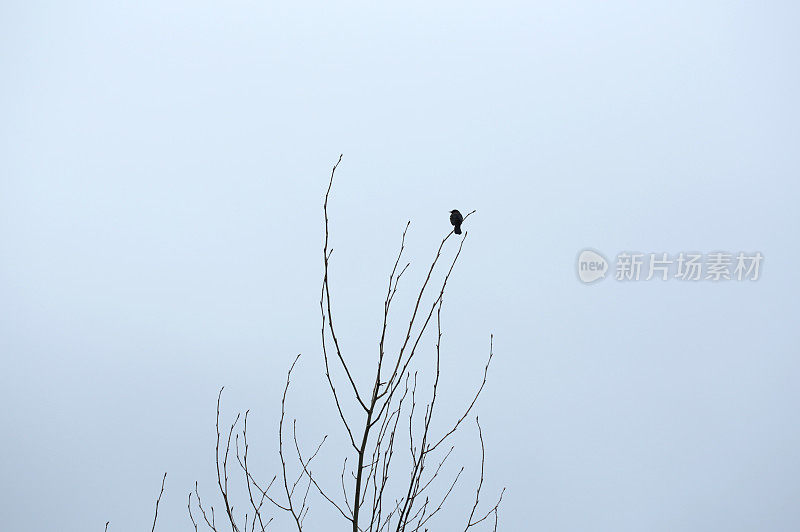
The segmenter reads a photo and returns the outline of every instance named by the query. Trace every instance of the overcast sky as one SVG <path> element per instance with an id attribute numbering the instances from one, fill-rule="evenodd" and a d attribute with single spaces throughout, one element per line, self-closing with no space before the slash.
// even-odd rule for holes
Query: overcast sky
<path id="1" fill-rule="evenodd" d="M 332 164 L 344 153 L 331 196 L 332 286 L 341 340 L 354 367 L 363 372 L 375 358 L 385 285 L 406 221 L 411 220 L 406 253 L 412 264 L 401 286 L 391 344 L 398 346 L 415 290 L 449 225 L 448 210 L 477 211 L 465 224 L 469 236 L 448 287 L 443 310 L 443 422 L 453 418 L 481 376 L 492 333 L 496 354 L 478 410 L 486 443 L 486 501 L 506 485 L 500 529 L 561 531 L 800 530 L 799 245 L 800 10 L 795 3 L 405 2 L 391 5 L 362 2 L 3 2 L 0 8 L 0 118 L 0 529 L 12 531 L 68 531 L 149 529 L 162 473 L 168 471 L 158 530 L 191 530 L 185 499 L 195 482 L 222 515 L 214 489 L 214 413 L 217 391 L 224 385 L 223 422 L 250 408 L 251 458 L 264 478 L 276 473 L 276 429 L 285 372 L 295 355 L 302 354 L 286 406 L 309 446 L 325 432 L 333 435 L 318 467 L 338 487 L 337 426 L 321 363 L 319 306 L 323 235 L 322 200 Z M 764 256 L 758 281 L 616 281 L 613 261 L 619 252 L 759 252 Z M 466 481 L 432 530 L 462 529 L 481 456 L 472 423 L 457 441 Z M 585 286 L 576 276 L 576 257 L 586 247 L 599 251 L 611 262 L 607 278 Z M 308 517 L 310 530 L 335 530 L 336 516 L 319 500 Z M 435 338 L 429 334 L 421 344 L 430 358 Z M 451 259 L 458 243 L 450 239 L 444 253 Z"/>

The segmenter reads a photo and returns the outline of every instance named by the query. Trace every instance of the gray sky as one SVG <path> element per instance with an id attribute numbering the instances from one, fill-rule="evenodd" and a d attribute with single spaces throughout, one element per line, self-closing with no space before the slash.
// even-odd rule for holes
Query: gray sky
<path id="1" fill-rule="evenodd" d="M 275 434 L 284 373 L 296 353 L 303 353 L 288 405 L 308 440 L 337 429 L 320 359 L 321 203 L 330 166 L 344 153 L 331 201 L 334 296 L 343 343 L 359 372 L 375 357 L 384 286 L 406 220 L 412 220 L 407 252 L 413 262 L 396 315 L 399 328 L 454 208 L 476 211 L 444 305 L 445 422 L 478 382 L 492 332 L 496 358 L 479 409 L 487 447 L 486 499 L 507 485 L 501 520 L 503 530 L 618 531 L 797 530 L 800 525 L 800 434 L 797 282 L 800 118 L 798 7 L 792 3 L 408 3 L 389 7 L 370 3 L 142 2 L 4 2 L 0 8 L 0 219 L 0 424 L 0 529 L 19 531 L 62 530 L 140 530 L 150 526 L 161 474 L 169 472 L 159 514 L 159 530 L 190 530 L 185 499 L 195 480 L 214 503 L 214 407 L 218 388 L 224 384 L 223 415 L 251 408 L 251 450 L 263 477 L 275 473 Z M 587 246 L 613 259 L 618 252 L 759 251 L 765 256 L 758 282 L 603 282 L 587 287 L 576 279 L 575 258 Z M 474 426 L 467 426 L 459 442 L 468 482 L 433 529 L 456 530 L 472 491 L 478 450 Z M 330 529 L 330 511 L 319 501 L 308 520 L 314 530 Z M 337 480 L 339 463 L 319 467 Z"/>

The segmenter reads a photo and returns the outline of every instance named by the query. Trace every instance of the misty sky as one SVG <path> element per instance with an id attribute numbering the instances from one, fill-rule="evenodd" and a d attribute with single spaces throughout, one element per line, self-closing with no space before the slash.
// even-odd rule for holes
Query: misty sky
<path id="1" fill-rule="evenodd" d="M 412 264 L 401 285 L 390 344 L 399 345 L 412 300 L 448 224 L 449 210 L 476 211 L 465 224 L 468 236 L 443 303 L 443 424 L 454 417 L 479 381 L 492 333 L 495 355 L 478 409 L 486 443 L 486 502 L 505 485 L 502 531 L 792 531 L 800 529 L 800 314 L 798 310 L 800 123 L 800 10 L 795 3 L 487 2 L 172 2 L 136 2 L 5 2 L 0 5 L 0 443 L 0 530 L 67 531 L 150 529 L 162 473 L 168 471 L 157 530 L 193 530 L 185 508 L 194 481 L 222 515 L 214 489 L 214 420 L 217 391 L 224 385 L 223 422 L 250 408 L 251 457 L 263 478 L 277 473 L 276 430 L 286 369 L 302 352 L 286 405 L 309 447 L 324 433 L 341 438 L 321 360 L 319 303 L 323 236 L 322 200 L 332 164 L 344 153 L 331 196 L 332 288 L 339 335 L 358 374 L 365 375 L 377 352 L 384 289 L 406 221 L 411 220 L 406 252 Z M 765 258 L 757 282 L 618 282 L 611 277 L 588 286 L 576 278 L 576 257 L 588 247 L 612 259 L 620 252 L 761 252 Z M 468 424 L 457 441 L 466 480 L 432 530 L 463 530 L 481 455 L 474 424 Z M 309 530 L 346 529 L 322 500 L 308 517 Z M 337 487 L 340 466 L 335 442 L 318 467 Z M 428 334 L 422 343 L 429 357 L 436 337 Z M 458 245 L 451 238 L 444 254 L 451 259 Z"/>

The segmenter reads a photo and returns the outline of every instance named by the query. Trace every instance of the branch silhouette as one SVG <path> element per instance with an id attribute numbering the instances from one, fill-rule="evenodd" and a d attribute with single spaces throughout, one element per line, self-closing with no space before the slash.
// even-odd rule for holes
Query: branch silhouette
<path id="1" fill-rule="evenodd" d="M 486 384 L 494 352 L 492 335 L 482 377 L 457 419 L 445 424 L 441 434 L 434 420 L 441 400 L 442 358 L 442 317 L 446 291 L 467 239 L 468 230 L 457 236 L 452 227 L 441 239 L 415 296 L 396 349 L 389 348 L 390 319 L 401 280 L 412 264 L 404 258 L 411 221 L 405 224 L 383 298 L 383 314 L 376 354 L 367 381 L 359 382 L 334 317 L 336 307 L 331 286 L 331 227 L 329 211 L 335 177 L 342 160 L 341 154 L 332 168 L 323 200 L 324 238 L 322 248 L 323 269 L 319 303 L 321 351 L 326 383 L 341 426 L 344 449 L 333 447 L 325 433 L 314 446 L 305 448 L 298 435 L 298 420 L 286 417 L 293 374 L 302 355 L 296 355 L 287 372 L 281 400 L 277 439 L 280 470 L 267 482 L 258 481 L 250 468 L 248 432 L 249 409 L 222 430 L 220 413 L 223 387 L 217 396 L 215 458 L 218 496 L 224 510 L 224 527 L 234 532 L 264 532 L 276 519 L 268 510 L 284 515 L 291 528 L 302 532 L 315 499 L 330 506 L 352 532 L 397 532 L 429 530 L 433 519 L 441 513 L 463 477 L 464 466 L 452 466 L 455 444 L 450 441 L 473 411 Z M 505 487 L 491 507 L 480 510 L 484 485 L 486 456 L 483 430 L 475 417 L 481 450 L 480 475 L 473 503 L 466 517 L 465 532 L 483 523 L 496 527 Z M 188 514 L 196 532 L 201 524 L 215 532 L 222 530 L 213 505 L 204 505 L 197 482 L 188 497 Z M 229 485 L 228 462 L 232 446 L 245 486 L 244 515 L 236 514 Z M 329 458 L 342 465 L 338 478 L 319 478 L 312 465 Z M 434 359 L 419 356 L 427 333 L 435 328 Z M 475 213 L 475 209 L 464 216 L 463 224 Z M 447 246 L 453 236 L 458 240 L 457 245 Z M 290 422 L 291 443 L 285 440 Z"/>

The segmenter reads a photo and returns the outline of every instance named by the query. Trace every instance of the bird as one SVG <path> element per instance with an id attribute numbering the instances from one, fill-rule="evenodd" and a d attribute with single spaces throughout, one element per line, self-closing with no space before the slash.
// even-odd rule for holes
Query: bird
<path id="1" fill-rule="evenodd" d="M 461 213 L 457 210 L 450 210 L 450 222 L 454 227 L 454 234 L 460 234 L 462 233 L 461 229 L 461 225 L 463 221 L 463 217 Z"/>

